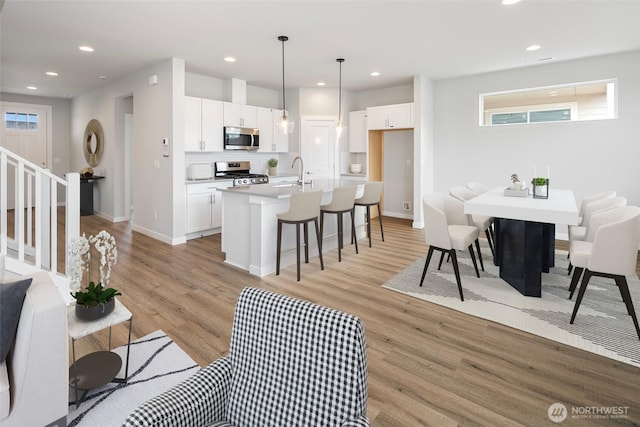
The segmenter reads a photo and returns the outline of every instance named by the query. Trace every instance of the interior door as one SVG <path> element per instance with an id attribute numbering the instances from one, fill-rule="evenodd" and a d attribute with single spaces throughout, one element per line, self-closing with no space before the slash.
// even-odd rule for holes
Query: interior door
<path id="1" fill-rule="evenodd" d="M 48 132 L 47 107 L 27 104 L 2 103 L 1 111 L 2 117 L 0 145 L 40 167 L 47 168 L 47 140 Z M 15 168 L 9 167 L 7 182 L 7 201 L 9 209 L 13 209 L 15 205 Z"/>
<path id="2" fill-rule="evenodd" d="M 336 155 L 338 151 L 336 147 L 335 119 L 330 119 L 322 118 L 318 119 L 312 118 L 303 118 L 303 123 L 301 136 L 302 146 L 301 150 L 306 174 L 305 179 L 330 178 L 339 177 L 339 168 L 336 159 Z"/>

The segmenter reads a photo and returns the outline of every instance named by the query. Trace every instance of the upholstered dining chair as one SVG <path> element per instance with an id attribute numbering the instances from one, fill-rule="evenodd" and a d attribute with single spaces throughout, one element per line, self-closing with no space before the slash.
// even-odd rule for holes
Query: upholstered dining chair
<path id="1" fill-rule="evenodd" d="M 477 182 L 470 182 L 466 184 L 466 186 L 477 194 L 482 194 L 491 190 L 492 188 L 484 184 Z"/>
<path id="2" fill-rule="evenodd" d="M 293 193 L 290 199 L 290 206 L 288 211 L 277 215 L 277 244 L 276 267 L 276 276 L 280 273 L 281 246 L 282 236 L 282 228 L 283 224 L 294 224 L 296 227 L 296 249 L 297 271 L 297 281 L 300 281 L 300 225 L 303 225 L 304 231 L 304 241 L 305 263 L 309 263 L 309 249 L 308 226 L 308 222 L 314 222 L 321 270 L 324 270 L 324 266 L 322 252 L 322 240 L 319 229 L 318 220 L 320 213 L 320 205 L 323 191 L 322 190 L 312 191 Z"/>
<path id="3" fill-rule="evenodd" d="M 572 263 L 575 267 L 574 277 L 579 277 L 582 272 L 582 278 L 570 323 L 573 324 L 591 276 L 597 276 L 614 279 L 624 302 L 628 313 L 632 318 L 637 333 L 640 340 L 640 328 L 629 291 L 626 276 L 636 276 L 636 268 L 638 252 L 638 245 L 640 241 L 640 208 L 636 206 L 628 206 L 624 208 L 602 213 L 604 215 L 598 215 L 596 221 L 604 224 L 597 226 L 592 242 L 584 241 L 573 241 L 570 257 Z M 572 277 L 572 285 L 575 289 L 575 284 Z"/>
<path id="4" fill-rule="evenodd" d="M 480 277 L 473 249 L 473 243 L 478 239 L 478 228 L 472 225 L 464 225 L 462 220 L 451 217 L 456 214 L 460 219 L 460 208 L 463 204 L 451 196 L 441 193 L 428 193 L 423 198 L 424 228 L 425 241 L 429 248 L 420 283 L 422 287 L 434 249 L 443 254 L 448 253 L 451 259 L 461 300 L 464 300 L 456 251 L 468 249 L 474 266 L 477 277 Z M 442 255 L 438 269 L 442 262 Z"/>
<path id="5" fill-rule="evenodd" d="M 478 228 L 479 232 L 484 232 L 492 254 L 494 256 L 493 237 L 493 232 L 491 226 L 493 222 L 493 218 L 488 216 L 472 215 L 471 218 L 474 226 Z M 450 189 L 450 195 L 459 200 L 465 202 L 477 196 L 477 193 L 465 186 L 455 186 Z M 477 242 L 477 250 L 480 251 L 479 242 Z"/>
<path id="6" fill-rule="evenodd" d="M 345 187 L 334 188 L 331 202 L 320 207 L 320 232 L 321 238 L 323 238 L 324 224 L 324 214 L 337 214 L 338 257 L 340 263 L 341 261 L 341 251 L 344 245 L 343 228 L 343 215 L 349 212 L 351 221 L 351 239 L 355 244 L 355 250 L 358 254 L 357 240 L 355 234 L 355 222 L 354 218 L 355 202 L 355 198 L 358 186 L 349 186 Z"/>
<path id="7" fill-rule="evenodd" d="M 371 228 L 371 214 L 370 210 L 372 206 L 377 206 L 378 210 L 378 219 L 380 226 L 382 240 L 384 243 L 384 235 L 382 221 L 382 212 L 380 208 L 380 202 L 384 185 L 382 181 L 365 182 L 363 195 L 359 198 L 355 200 L 355 206 L 363 206 L 366 210 L 366 214 L 367 234 L 369 241 L 369 247 L 372 247 Z"/>
<path id="8" fill-rule="evenodd" d="M 593 202 L 597 200 L 604 199 L 617 196 L 616 191 L 611 190 L 607 190 L 593 194 L 587 196 L 582 199 L 580 208 L 579 213 L 579 218 L 582 220 L 584 214 L 584 210 L 586 206 Z"/>
<path id="9" fill-rule="evenodd" d="M 248 287 L 242 290 L 237 301 L 233 322 L 229 352 L 181 383 L 141 405 L 130 414 L 124 423 L 124 427 L 193 426 L 238 427 L 261 426 L 369 426 L 369 420 L 366 416 L 368 393 L 368 378 L 365 336 L 362 322 L 356 316 L 308 302 L 260 289 Z"/>
<path id="10" fill-rule="evenodd" d="M 580 220 L 580 225 L 572 225 L 568 227 L 569 240 L 584 240 L 591 216 L 595 213 L 618 207 L 625 206 L 627 202 L 626 198 L 618 196 L 613 196 L 609 197 L 604 197 L 581 205 Z"/>
<path id="11" fill-rule="evenodd" d="M 617 196 L 598 199 L 591 202 L 584 206 L 583 215 L 581 221 L 581 225 L 575 226 L 571 224 L 568 228 L 568 234 L 570 247 L 569 252 L 569 258 L 571 251 L 571 242 L 585 240 L 590 224 L 591 219 L 594 214 L 620 207 L 626 206 L 627 200 L 623 197 Z M 568 274 L 572 274 L 573 265 L 570 261 L 568 268 Z"/>

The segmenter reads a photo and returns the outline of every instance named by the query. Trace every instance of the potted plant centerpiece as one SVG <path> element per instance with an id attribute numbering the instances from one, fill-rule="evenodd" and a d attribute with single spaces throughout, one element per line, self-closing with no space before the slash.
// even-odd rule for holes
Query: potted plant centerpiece
<path id="1" fill-rule="evenodd" d="M 271 176 L 276 176 L 278 173 L 277 167 L 278 165 L 278 159 L 274 158 L 270 158 L 267 163 L 269 168 L 268 175 Z"/>
<path id="2" fill-rule="evenodd" d="M 542 198 L 547 199 L 549 194 L 548 188 L 549 184 L 549 178 L 544 178 L 538 177 L 532 179 L 533 194 L 533 198 Z"/>
<path id="3" fill-rule="evenodd" d="M 103 230 L 96 235 L 86 238 L 84 234 L 71 243 L 69 251 L 70 287 L 72 296 L 76 301 L 75 313 L 78 318 L 84 320 L 96 320 L 111 313 L 115 307 L 115 296 L 121 295 L 120 291 L 107 286 L 109 285 L 112 266 L 117 263 L 117 250 L 114 236 Z M 99 254 L 99 280 L 97 284 L 92 280 L 93 266 L 93 259 L 92 252 Z M 87 285 L 83 290 L 82 285 L 83 271 L 87 271 Z"/>

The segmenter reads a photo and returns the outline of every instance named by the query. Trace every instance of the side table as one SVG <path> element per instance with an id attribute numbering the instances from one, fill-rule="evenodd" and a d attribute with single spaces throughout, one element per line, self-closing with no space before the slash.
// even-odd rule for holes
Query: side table
<path id="1" fill-rule="evenodd" d="M 75 315 L 75 304 L 70 304 L 67 309 L 68 333 L 72 341 L 72 352 L 73 362 L 69 369 L 70 386 L 74 388 L 76 408 L 80 405 L 90 390 L 111 382 L 126 383 L 128 379 L 128 370 L 132 323 L 132 313 L 116 298 L 114 311 L 103 318 L 93 321 L 85 321 L 78 319 Z M 75 344 L 76 340 L 108 328 L 109 331 L 108 351 L 99 351 L 88 354 L 76 361 Z M 122 366 L 122 360 L 119 355 L 111 351 L 111 328 L 115 325 L 128 321 L 129 327 L 124 375 L 120 378 L 116 378 Z M 78 390 L 84 391 L 82 397 L 78 400 Z"/>

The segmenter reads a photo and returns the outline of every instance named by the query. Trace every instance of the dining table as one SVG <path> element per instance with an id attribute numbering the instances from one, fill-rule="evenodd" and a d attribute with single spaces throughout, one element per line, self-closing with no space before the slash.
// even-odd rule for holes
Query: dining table
<path id="1" fill-rule="evenodd" d="M 554 265 L 555 255 L 555 225 L 579 225 L 579 215 L 573 190 L 549 188 L 547 198 L 535 198 L 530 195 L 522 197 L 504 195 L 506 187 L 496 187 L 469 200 L 464 203 L 465 214 L 488 216 L 493 218 L 494 243 L 494 264 L 498 266 L 500 277 L 525 296 L 541 297 L 542 273 L 548 273 Z"/>

